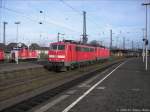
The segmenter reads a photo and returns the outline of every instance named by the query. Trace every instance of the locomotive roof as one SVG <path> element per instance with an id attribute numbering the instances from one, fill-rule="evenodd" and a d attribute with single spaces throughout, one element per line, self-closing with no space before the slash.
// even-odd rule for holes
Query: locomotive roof
<path id="1" fill-rule="evenodd" d="M 71 40 L 66 40 L 64 41 L 54 42 L 50 44 L 67 44 L 65 43 L 73 44 L 87 46 L 92 47 L 96 47 L 107 48 L 104 46 L 96 46 L 89 44 L 84 44 L 79 41 L 79 42 Z"/>

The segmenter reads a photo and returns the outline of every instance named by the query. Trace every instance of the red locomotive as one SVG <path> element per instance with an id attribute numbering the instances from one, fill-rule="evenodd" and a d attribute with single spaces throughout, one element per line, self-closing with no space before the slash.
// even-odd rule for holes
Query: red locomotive
<path id="1" fill-rule="evenodd" d="M 4 61 L 4 56 L 5 58 L 4 54 L 4 51 L 0 49 L 0 61 Z"/>
<path id="2" fill-rule="evenodd" d="M 74 41 L 63 41 L 59 42 L 51 43 L 49 52 L 48 54 L 49 56 L 48 60 L 51 66 L 57 69 L 65 68 L 70 69 L 68 68 L 76 67 L 80 64 L 86 63 L 90 63 L 104 59 L 108 59 L 110 55 L 110 53 L 109 49 L 102 47 L 97 47 L 90 45 L 85 45 L 73 42 Z"/>
<path id="3" fill-rule="evenodd" d="M 28 48 L 22 48 L 18 49 L 13 49 L 11 52 L 11 57 L 12 61 L 16 61 L 15 60 L 18 54 L 18 59 L 21 60 L 37 60 L 38 56 L 38 55 L 37 51 L 33 50 L 29 50 Z"/>

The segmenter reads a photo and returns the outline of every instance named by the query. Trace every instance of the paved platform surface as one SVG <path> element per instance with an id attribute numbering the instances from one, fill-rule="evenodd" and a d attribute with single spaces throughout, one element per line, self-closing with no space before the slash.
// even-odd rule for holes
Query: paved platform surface
<path id="1" fill-rule="evenodd" d="M 119 65 L 119 64 L 112 67 L 84 82 L 60 94 L 41 105 L 33 109 L 32 112 L 150 112 L 150 57 L 149 60 L 148 71 L 145 71 L 144 65 L 141 58 L 135 58 L 134 59 L 130 59 L 123 63 Z"/>

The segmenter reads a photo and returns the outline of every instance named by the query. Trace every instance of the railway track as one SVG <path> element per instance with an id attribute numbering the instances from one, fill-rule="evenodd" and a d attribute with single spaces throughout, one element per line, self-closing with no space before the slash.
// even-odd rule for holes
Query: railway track
<path id="1" fill-rule="evenodd" d="M 64 77 L 66 78 L 72 75 L 69 75 L 75 71 L 73 71 L 56 73 L 54 72 L 50 72 L 46 70 L 43 68 L 39 68 L 37 69 L 33 69 L 25 70 L 21 71 L 24 72 L 22 74 L 20 70 L 19 72 L 14 71 L 16 72 L 12 74 L 11 73 L 9 74 L 7 73 L 5 77 L 5 81 L 4 79 L 0 79 L 2 80 L 0 83 L 0 101 L 6 100 L 6 99 L 17 96 L 17 95 L 22 94 L 28 91 L 30 91 L 34 89 L 38 88 L 47 84 L 52 83 L 55 81 L 63 79 Z M 13 90 L 13 94 L 8 94 L 11 92 L 12 93 Z"/>
<path id="2" fill-rule="evenodd" d="M 46 72 L 47 72 L 46 69 L 43 69 L 43 66 L 37 66 L 37 65 L 33 64 L 30 65 L 30 63 L 28 63 L 23 66 L 24 68 L 15 69 L 18 68 L 18 66 L 20 66 L 20 65 L 18 65 L 17 66 L 15 65 L 15 66 L 13 66 L 14 64 L 4 64 L 0 66 L 1 69 L 1 66 L 3 66 L 2 69 L 0 70 L 0 90 L 1 90 L 1 88 L 3 88 L 4 86 L 10 86 L 13 87 L 14 84 L 16 85 L 17 82 L 22 82 L 22 83 L 25 82 L 26 80 L 32 80 L 32 79 L 35 79 L 41 77 Z M 33 67 L 26 68 L 26 66 L 30 65 L 30 66 L 33 66 Z M 42 62 L 43 65 L 47 64 L 45 62 Z M 11 70 L 9 70 L 10 67 L 13 66 Z M 8 70 L 3 69 L 3 68 L 8 68 Z M 41 64 L 41 62 L 38 62 L 38 64 Z M 34 67 L 34 65 L 36 66 Z M 37 63 L 37 62 L 36 62 Z M 22 65 L 21 65 L 22 66 Z M 36 71 L 36 72 L 35 72 Z M 50 72 L 49 73 L 50 73 Z"/>
<path id="3" fill-rule="evenodd" d="M 93 69 L 92 71 L 89 71 L 85 69 L 66 72 L 57 73 L 57 75 L 52 73 L 50 73 L 49 78 L 47 77 L 43 78 L 43 82 L 48 82 L 42 84 L 42 82 L 38 82 L 42 80 L 40 77 L 36 84 L 34 82 L 34 86 L 35 85 L 39 83 L 42 85 L 34 88 L 35 89 L 36 89 L 45 85 L 52 85 L 57 82 L 59 83 L 54 86 L 54 87 L 48 90 L 44 91 L 39 94 L 38 94 L 35 96 L 28 98 L 28 100 L 23 101 L 19 102 L 15 105 L 10 107 L 0 111 L 3 112 L 23 112 L 28 111 L 34 107 L 46 101 L 57 94 L 58 94 L 63 91 L 75 85 L 75 84 L 87 79 L 88 78 L 94 76 L 94 74 L 103 70 L 115 64 L 120 62 L 121 61 L 117 61 L 112 63 L 108 63 L 105 65 L 101 66 L 101 69 L 98 69 L 100 66 L 91 66 L 90 69 L 94 68 Z M 52 80 L 46 81 L 46 80 L 50 79 Z M 31 84 L 30 81 L 27 83 Z M 79 73 L 81 74 L 83 75 L 79 75 Z M 89 69 L 89 68 L 90 67 L 86 68 Z M 34 81 L 34 78 L 33 79 Z M 54 79 L 51 79 L 52 78 Z M 29 85 L 28 86 L 29 88 Z"/>

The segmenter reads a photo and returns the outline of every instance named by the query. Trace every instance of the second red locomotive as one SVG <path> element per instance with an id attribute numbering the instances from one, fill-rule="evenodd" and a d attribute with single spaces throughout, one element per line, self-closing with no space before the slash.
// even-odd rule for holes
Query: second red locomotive
<path id="1" fill-rule="evenodd" d="M 87 45 L 76 43 L 72 41 L 63 41 L 59 42 L 51 43 L 49 53 L 48 52 L 49 57 L 48 60 L 52 67 L 57 68 L 55 69 L 68 68 L 66 69 L 72 68 L 84 63 L 90 63 L 101 60 L 108 59 L 110 55 L 110 53 L 109 49 L 102 47 L 96 47 L 91 45 Z"/>
<path id="2" fill-rule="evenodd" d="M 4 54 L 5 55 L 3 50 L 1 48 L 0 50 L 0 62 L 3 61 L 4 61 L 4 56 L 5 58 Z"/>
<path id="3" fill-rule="evenodd" d="M 18 49 L 13 49 L 11 52 L 11 60 L 14 61 L 15 61 L 15 60 L 18 54 L 18 59 L 23 61 L 24 59 L 24 61 L 27 60 L 37 60 L 38 59 L 38 55 L 37 51 L 28 49 L 29 48 L 22 48 Z"/>

